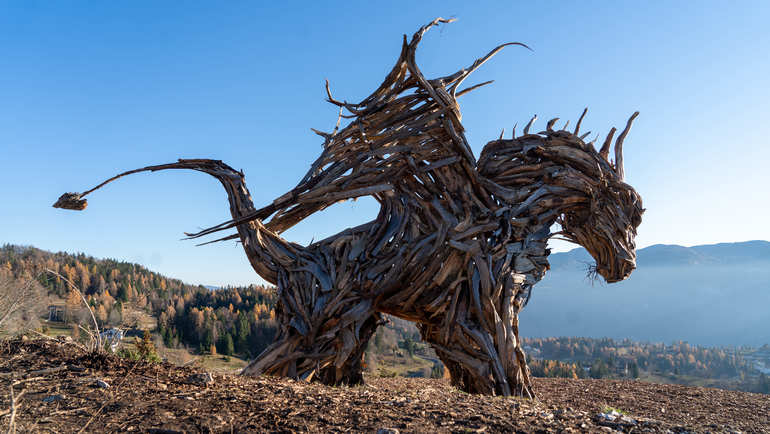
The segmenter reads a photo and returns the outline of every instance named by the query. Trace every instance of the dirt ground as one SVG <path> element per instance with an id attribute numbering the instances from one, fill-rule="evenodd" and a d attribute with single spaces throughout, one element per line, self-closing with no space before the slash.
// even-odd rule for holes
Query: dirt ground
<path id="1" fill-rule="evenodd" d="M 537 401 L 466 394 L 453 388 L 445 380 L 369 377 L 365 385 L 353 387 L 334 387 L 269 377 L 253 378 L 215 374 L 211 378 L 199 368 L 177 367 L 166 363 L 150 364 L 104 355 L 89 354 L 62 340 L 0 341 L 0 430 L 7 431 L 12 418 L 16 432 L 140 432 L 163 433 L 194 432 L 425 432 L 595 432 L 621 430 L 628 432 L 770 432 L 770 396 L 705 388 L 655 384 L 632 381 L 536 379 Z M 608 406 L 623 411 L 634 421 L 602 421 L 596 415 Z M 16 402 L 11 406 L 11 388 Z"/>

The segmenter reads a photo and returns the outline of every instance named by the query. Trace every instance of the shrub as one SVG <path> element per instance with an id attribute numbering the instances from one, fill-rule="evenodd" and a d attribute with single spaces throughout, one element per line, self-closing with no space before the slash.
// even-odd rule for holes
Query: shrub
<path id="1" fill-rule="evenodd" d="M 380 377 L 387 378 L 391 378 L 396 377 L 397 373 L 394 371 L 384 368 L 380 367 L 378 370 L 378 376 Z"/>
<path id="2" fill-rule="evenodd" d="M 118 353 L 119 356 L 133 360 L 141 360 L 151 362 L 160 362 L 161 359 L 157 353 L 156 347 L 152 339 L 152 336 L 148 330 L 144 330 L 142 338 L 135 338 L 134 344 L 136 348 L 134 351 L 126 348 L 121 349 Z"/>

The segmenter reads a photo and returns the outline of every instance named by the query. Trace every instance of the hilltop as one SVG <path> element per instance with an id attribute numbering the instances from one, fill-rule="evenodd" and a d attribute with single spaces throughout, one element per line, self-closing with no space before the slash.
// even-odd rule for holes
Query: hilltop
<path id="1" fill-rule="evenodd" d="M 633 381 L 542 379 L 534 380 L 539 401 L 472 395 L 453 389 L 446 380 L 368 377 L 365 385 L 353 387 L 333 387 L 270 377 L 255 378 L 216 374 L 210 377 L 199 368 L 127 360 L 112 355 L 87 353 L 63 339 L 57 340 L 24 340 L 0 341 L 0 380 L 4 384 L 0 401 L 1 428 L 8 428 L 10 404 L 8 384 L 12 382 L 16 401 L 15 428 L 21 432 L 60 432 L 101 431 L 173 433 L 188 432 L 328 432 L 393 430 L 389 432 L 594 432 L 603 429 L 643 432 L 761 432 L 770 429 L 770 396 L 705 388 L 653 384 Z M 636 423 L 624 425 L 601 421 L 596 415 L 608 407 L 623 410 Z"/>

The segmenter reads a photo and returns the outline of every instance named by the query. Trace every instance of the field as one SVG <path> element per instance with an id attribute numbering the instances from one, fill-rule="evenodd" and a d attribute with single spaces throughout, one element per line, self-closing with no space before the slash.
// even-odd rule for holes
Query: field
<path id="1" fill-rule="evenodd" d="M 413 378 L 418 377 L 430 377 L 432 369 L 436 360 L 435 354 L 431 354 L 424 350 L 417 352 L 411 356 L 401 351 L 387 352 L 376 355 L 376 366 L 369 371 L 375 374 L 384 377 L 392 377 L 396 376 Z"/>

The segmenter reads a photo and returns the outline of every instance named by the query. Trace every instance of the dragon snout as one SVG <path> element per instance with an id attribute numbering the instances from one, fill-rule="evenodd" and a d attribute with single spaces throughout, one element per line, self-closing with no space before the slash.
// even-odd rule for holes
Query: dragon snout
<path id="1" fill-rule="evenodd" d="M 616 256 L 612 261 L 597 264 L 596 268 L 596 272 L 602 276 L 607 283 L 615 283 L 627 279 L 636 268 L 636 260 L 635 255 L 624 255 L 622 256 Z"/>

